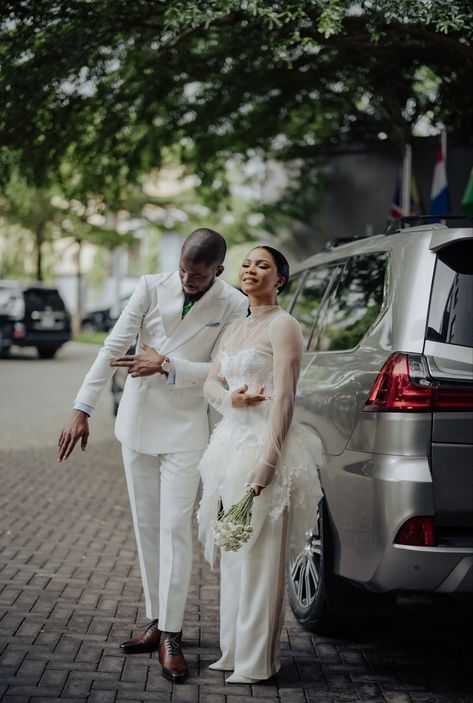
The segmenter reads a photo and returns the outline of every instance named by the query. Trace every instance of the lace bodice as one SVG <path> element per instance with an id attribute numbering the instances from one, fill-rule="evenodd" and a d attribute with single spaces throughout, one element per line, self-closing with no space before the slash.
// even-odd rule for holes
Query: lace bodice
<path id="1" fill-rule="evenodd" d="M 263 457 L 252 473 L 249 480 L 250 485 L 267 486 L 272 480 L 286 435 L 292 420 L 294 401 L 302 353 L 302 337 L 299 325 L 292 316 L 275 305 L 256 309 L 249 318 L 237 321 L 230 326 L 222 338 L 220 349 L 204 387 L 204 394 L 210 404 L 220 412 L 224 418 L 241 424 L 258 423 L 264 448 Z M 245 383 L 248 387 L 247 394 L 253 395 L 259 386 L 264 386 L 264 393 L 268 399 L 255 405 L 233 408 L 231 395 L 234 390 L 241 388 Z"/>
<path id="2" fill-rule="evenodd" d="M 229 354 L 222 350 L 220 370 L 220 375 L 225 379 L 230 390 L 236 389 L 242 385 L 247 384 L 249 393 L 254 393 L 259 386 L 264 385 L 267 394 L 271 395 L 273 384 L 273 359 L 272 355 L 253 348 L 248 348 L 242 350 L 235 354 Z"/>

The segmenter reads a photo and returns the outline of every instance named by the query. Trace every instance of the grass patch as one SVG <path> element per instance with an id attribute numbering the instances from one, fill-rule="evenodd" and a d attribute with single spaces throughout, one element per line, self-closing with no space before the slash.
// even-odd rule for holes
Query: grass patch
<path id="1" fill-rule="evenodd" d="M 73 337 L 73 341 L 85 343 L 98 345 L 102 345 L 108 333 L 104 332 L 89 332 L 87 333 L 79 333 Z"/>

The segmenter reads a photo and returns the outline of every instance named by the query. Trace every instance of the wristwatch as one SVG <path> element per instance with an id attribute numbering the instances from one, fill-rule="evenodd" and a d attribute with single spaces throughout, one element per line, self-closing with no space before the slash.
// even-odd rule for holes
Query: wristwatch
<path id="1" fill-rule="evenodd" d="M 163 362 L 162 361 L 161 367 L 162 371 L 167 374 L 170 372 L 172 367 L 171 366 L 170 359 L 167 357 L 166 356 Z"/>

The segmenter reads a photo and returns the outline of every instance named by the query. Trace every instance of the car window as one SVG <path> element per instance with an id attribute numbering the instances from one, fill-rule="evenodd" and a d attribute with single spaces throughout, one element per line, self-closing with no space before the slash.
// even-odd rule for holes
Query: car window
<path id="1" fill-rule="evenodd" d="M 34 310 L 39 311 L 44 310 L 47 306 L 55 310 L 64 310 L 64 303 L 58 292 L 54 290 L 28 288 L 24 293 L 26 309 L 30 311 Z"/>
<path id="2" fill-rule="evenodd" d="M 307 273 L 307 270 L 292 277 L 291 278 L 282 292 L 278 294 L 278 305 L 280 306 L 289 312 L 292 312 L 296 296 Z"/>
<path id="3" fill-rule="evenodd" d="M 347 260 L 334 288 L 324 303 L 310 346 L 311 351 L 324 351 L 347 350 L 356 347 L 379 316 L 383 304 L 385 275 L 387 260 L 387 253 L 375 253 L 354 256 Z"/>
<path id="4" fill-rule="evenodd" d="M 6 305 L 10 301 L 19 297 L 17 291 L 12 287 L 8 287 L 0 286 L 0 307 Z"/>
<path id="5" fill-rule="evenodd" d="M 473 347 L 473 240 L 453 243 L 438 253 L 436 264 L 429 313 L 427 332 L 427 339 L 454 345 Z"/>
<path id="6" fill-rule="evenodd" d="M 315 267 L 306 272 L 304 284 L 292 308 L 292 313 L 300 323 L 305 343 L 305 349 L 309 345 L 318 316 L 321 305 L 339 269 L 337 264 L 323 265 Z"/>

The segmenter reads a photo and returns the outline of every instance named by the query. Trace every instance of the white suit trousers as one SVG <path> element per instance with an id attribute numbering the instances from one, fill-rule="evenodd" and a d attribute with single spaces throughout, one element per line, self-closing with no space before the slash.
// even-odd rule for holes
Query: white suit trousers
<path id="1" fill-rule="evenodd" d="M 260 532 L 251 547 L 234 552 L 221 551 L 220 628 L 220 642 L 222 656 L 219 662 L 223 667 L 246 677 L 262 680 L 267 679 L 280 669 L 280 635 L 284 620 L 285 575 L 284 570 L 287 524 L 287 509 L 277 521 L 265 518 Z"/>
<path id="2" fill-rule="evenodd" d="M 197 468 L 203 450 L 171 453 L 155 456 L 139 453 L 122 445 L 122 452 L 138 551 L 139 561 L 146 606 L 146 617 L 159 620 L 160 629 L 176 633 L 181 630 L 192 569 L 193 550 L 192 545 L 192 516 L 200 478 Z"/>

